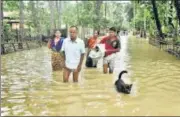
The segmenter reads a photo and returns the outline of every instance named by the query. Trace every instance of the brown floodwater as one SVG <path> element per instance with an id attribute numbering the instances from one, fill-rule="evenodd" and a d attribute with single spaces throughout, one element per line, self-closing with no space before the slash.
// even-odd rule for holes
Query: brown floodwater
<path id="1" fill-rule="evenodd" d="M 70 83 L 62 83 L 62 72 L 52 72 L 51 67 L 51 52 L 45 47 L 4 55 L 1 58 L 1 116 L 10 115 L 24 115 L 44 116 L 46 115 L 51 116 L 59 115 L 90 116 L 97 115 L 102 116 L 119 115 L 117 116 L 140 115 L 146 116 L 155 115 L 180 115 L 180 61 L 167 53 L 153 46 L 149 45 L 147 40 L 131 38 L 125 37 L 121 37 L 122 47 L 121 52 L 116 55 L 115 73 L 111 75 L 102 73 L 102 61 L 99 62 L 97 69 L 83 68 L 80 75 L 79 82 L 74 84 L 72 81 L 72 76 L 70 76 Z M 120 71 L 125 69 L 128 70 L 128 74 L 124 74 L 123 77 L 124 81 L 128 83 L 133 83 L 132 91 L 130 95 L 126 95 L 121 93 L 117 93 L 114 86 L 114 83 Z"/>

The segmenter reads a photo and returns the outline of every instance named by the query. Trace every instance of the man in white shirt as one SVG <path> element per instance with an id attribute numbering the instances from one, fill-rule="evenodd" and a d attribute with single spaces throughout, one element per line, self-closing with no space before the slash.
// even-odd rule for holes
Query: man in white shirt
<path id="1" fill-rule="evenodd" d="M 85 51 L 85 46 L 84 41 L 77 37 L 78 32 L 78 28 L 75 26 L 71 26 L 69 30 L 70 36 L 71 37 L 66 38 L 63 43 L 62 50 L 64 54 L 64 58 L 65 62 L 63 74 L 63 80 L 64 82 L 68 82 L 69 76 L 72 71 L 73 73 L 73 80 L 74 82 L 78 82 L 78 79 L 79 73 L 81 70 L 82 65 L 84 57 Z"/>

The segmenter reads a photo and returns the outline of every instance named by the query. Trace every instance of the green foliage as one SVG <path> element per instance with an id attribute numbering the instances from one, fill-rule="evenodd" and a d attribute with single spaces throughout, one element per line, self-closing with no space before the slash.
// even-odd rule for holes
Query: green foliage
<path id="1" fill-rule="evenodd" d="M 149 34 L 149 35 L 153 37 L 156 36 L 157 32 L 156 24 L 154 19 L 154 15 L 153 13 L 151 1 L 145 1 L 141 0 L 139 1 L 134 1 L 132 2 L 133 10 L 134 10 L 134 4 L 135 2 L 135 16 L 132 19 L 131 17 L 130 23 L 131 26 L 134 26 L 134 22 L 136 27 L 136 30 L 143 30 L 144 28 L 144 22 L 146 25 L 146 30 Z M 175 8 L 173 4 L 171 4 L 171 1 L 167 1 L 168 0 L 164 1 L 156 1 L 158 12 L 159 17 L 162 27 L 162 32 L 165 34 L 173 33 L 175 29 L 174 29 L 172 25 L 176 26 L 177 25 L 177 19 L 175 19 L 176 15 L 176 13 Z M 130 12 L 128 12 L 129 17 L 133 16 L 132 15 L 132 12 L 134 12 L 134 11 L 132 11 Z M 172 19 L 172 23 L 171 24 L 169 19 Z"/>
<path id="2" fill-rule="evenodd" d="M 103 29 L 114 26 L 118 29 L 131 29 L 135 26 L 136 30 L 145 30 L 152 36 L 156 36 L 157 31 L 156 28 L 156 24 L 154 18 L 151 1 L 137 0 L 139 1 L 131 1 L 131 3 L 124 4 L 115 2 L 107 2 L 103 1 L 99 8 L 96 7 L 98 1 L 80 1 L 73 3 L 70 1 L 64 1 L 62 7 L 62 14 L 59 14 L 58 10 L 55 8 L 53 8 L 54 14 L 54 21 L 56 25 L 58 25 L 59 15 L 61 15 L 61 19 L 61 23 L 65 25 L 76 25 L 84 27 L 99 28 Z M 23 1 L 25 4 L 24 12 L 25 16 L 25 25 L 27 25 L 29 31 L 28 34 L 36 35 L 39 34 L 46 34 L 47 30 L 51 30 L 52 21 L 51 23 L 51 10 L 48 6 L 48 1 L 39 1 L 37 4 L 37 1 Z M 174 7 L 171 9 L 170 1 L 156 1 L 158 10 L 159 18 L 162 26 L 162 30 L 164 34 L 173 33 L 174 29 L 169 22 L 169 18 L 173 19 L 172 20 L 172 24 L 176 27 L 177 23 L 176 15 L 176 11 Z M 19 1 L 3 1 L 3 7 L 4 11 L 12 11 L 17 13 L 11 16 L 15 19 L 19 19 Z M 134 14 L 134 3 L 135 5 L 135 17 Z M 95 14 L 99 11 L 99 15 Z"/>
<path id="3" fill-rule="evenodd" d="M 7 42 L 11 40 L 14 40 L 16 35 L 16 32 L 11 30 L 11 26 L 9 24 L 5 24 L 4 27 L 4 33 L 3 33 L 5 38 L 4 41 Z"/>
<path id="4" fill-rule="evenodd" d="M 123 23 L 126 25 L 124 27 L 128 28 L 127 22 L 126 23 L 122 21 L 127 21 L 123 19 L 127 16 L 123 16 L 124 12 L 126 12 L 125 8 L 128 9 L 132 8 L 130 5 L 130 4 L 123 6 L 122 4 L 118 3 L 108 3 L 105 8 L 105 3 L 102 4 L 100 8 L 100 18 L 98 19 L 99 16 L 96 15 L 96 1 L 86 1 L 82 2 L 79 2 L 75 4 L 69 4 L 62 14 L 64 23 L 71 25 L 79 25 L 85 27 L 94 27 L 95 29 L 99 27 L 101 28 L 105 28 L 115 26 L 113 27 L 121 28 Z M 106 18 L 105 15 L 105 10 L 106 8 Z M 79 19 L 79 23 L 78 21 Z M 78 9 L 80 10 L 77 10 Z"/>
<path id="5" fill-rule="evenodd" d="M 66 24 L 73 25 L 77 25 L 77 14 L 76 16 L 77 12 L 76 14 L 76 9 L 75 5 L 73 5 L 69 6 L 71 5 L 67 6 L 67 9 L 65 9 L 62 15 L 64 23 Z"/>
<path id="6" fill-rule="evenodd" d="M 12 11 L 20 9 L 19 8 L 19 1 L 3 1 L 3 10 L 6 11 Z"/>

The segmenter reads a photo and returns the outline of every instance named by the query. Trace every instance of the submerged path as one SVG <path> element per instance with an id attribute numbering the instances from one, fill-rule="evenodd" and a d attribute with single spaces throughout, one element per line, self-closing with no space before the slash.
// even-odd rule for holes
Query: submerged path
<path id="1" fill-rule="evenodd" d="M 152 115 L 180 115 L 179 111 L 180 109 L 179 102 L 180 104 L 180 61 L 175 58 L 175 57 L 148 44 L 147 40 L 137 39 L 132 37 L 122 36 L 121 39 L 122 48 L 120 53 L 117 53 L 115 71 L 114 75 L 102 74 L 102 62 L 100 62 L 97 69 L 88 69 L 84 67 L 82 71 L 79 83 L 75 84 L 70 81 L 70 83 L 62 83 L 62 72 L 52 72 L 51 67 L 51 59 L 50 52 L 46 47 L 4 55 L 1 59 L 1 115 L 38 115 L 40 116 L 47 115 L 51 116 L 56 115 L 101 115 L 105 116 L 112 115 Z M 123 75 L 123 79 L 128 83 L 132 82 L 134 84 L 131 95 L 126 95 L 119 93 L 117 93 L 114 87 L 114 82 L 117 78 L 118 73 L 124 69 L 128 70 L 129 74 Z"/>

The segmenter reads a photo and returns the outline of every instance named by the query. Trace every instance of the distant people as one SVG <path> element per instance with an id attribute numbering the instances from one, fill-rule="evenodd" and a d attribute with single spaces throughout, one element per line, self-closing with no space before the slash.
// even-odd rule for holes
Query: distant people
<path id="1" fill-rule="evenodd" d="M 53 35 L 52 37 L 48 42 L 48 48 L 52 50 L 51 58 L 51 62 L 53 71 L 62 70 L 64 65 L 63 55 L 60 53 L 60 49 L 61 50 L 64 39 L 65 38 L 61 37 L 61 31 L 59 30 L 55 30 Z"/>
<path id="2" fill-rule="evenodd" d="M 69 30 L 70 36 L 71 37 L 66 38 L 64 41 L 62 48 L 62 50 L 61 50 L 64 54 L 64 59 L 65 61 L 63 75 L 63 80 L 64 82 L 68 82 L 70 74 L 71 73 L 73 73 L 73 80 L 74 82 L 78 82 L 78 79 L 79 73 L 81 70 L 81 69 L 83 62 L 85 51 L 85 46 L 84 41 L 77 37 L 78 32 L 78 28 L 75 26 L 71 26 Z"/>
<path id="3" fill-rule="evenodd" d="M 103 59 L 103 72 L 106 73 L 107 73 L 109 67 L 109 72 L 110 74 L 113 73 L 114 69 L 115 59 L 116 55 L 115 57 L 115 53 L 120 51 L 120 42 L 117 36 L 116 35 L 116 29 L 113 27 L 109 29 L 109 35 L 103 38 L 100 42 L 101 44 L 105 44 L 105 55 Z"/>

